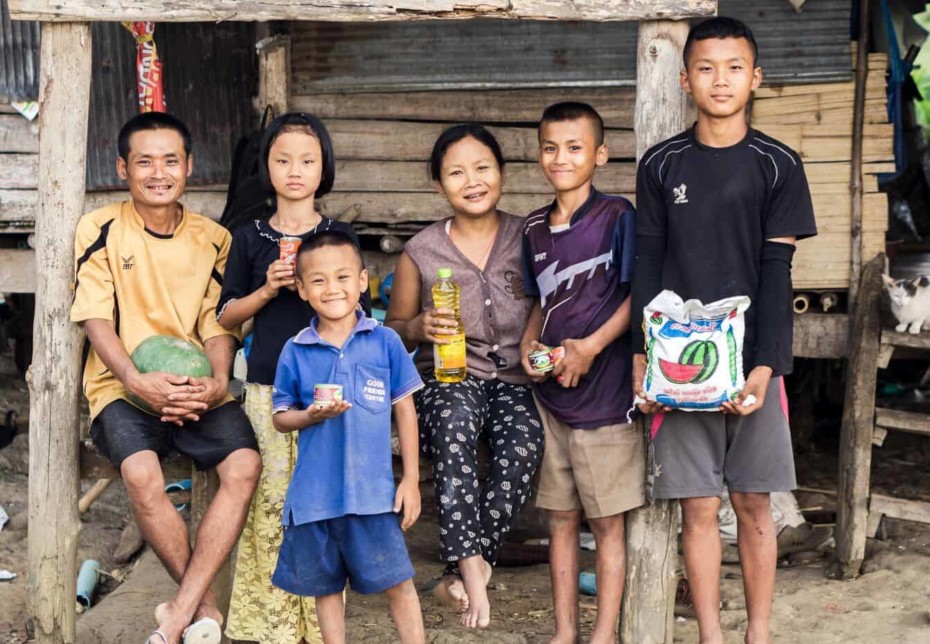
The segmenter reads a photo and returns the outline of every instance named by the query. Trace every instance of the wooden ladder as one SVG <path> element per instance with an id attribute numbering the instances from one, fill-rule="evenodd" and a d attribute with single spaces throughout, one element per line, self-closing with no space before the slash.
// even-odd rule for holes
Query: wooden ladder
<path id="1" fill-rule="evenodd" d="M 879 255 L 864 267 L 858 301 L 851 320 L 846 385 L 840 447 L 836 534 L 837 560 L 832 576 L 850 578 L 858 575 L 865 555 L 866 538 L 876 536 L 883 517 L 930 523 L 930 503 L 870 493 L 870 471 L 873 446 L 881 446 L 890 430 L 930 436 L 930 415 L 877 407 L 875 403 L 878 370 L 887 368 L 896 350 L 923 351 L 930 355 L 930 332 L 917 335 L 881 329 L 880 319 L 881 273 L 884 266 L 884 256 Z"/>

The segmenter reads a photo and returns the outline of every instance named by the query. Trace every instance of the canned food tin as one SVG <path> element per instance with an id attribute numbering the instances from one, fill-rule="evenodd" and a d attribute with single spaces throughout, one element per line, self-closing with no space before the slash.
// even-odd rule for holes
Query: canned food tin
<path id="1" fill-rule="evenodd" d="M 341 403 L 343 399 L 343 388 L 341 385 L 327 384 L 317 384 L 314 388 L 314 406 L 323 407 Z"/>
<path id="2" fill-rule="evenodd" d="M 284 261 L 291 265 L 296 265 L 296 261 L 297 253 L 301 243 L 301 238 L 292 236 L 282 236 L 279 240 L 279 257 L 281 261 Z"/>
<path id="3" fill-rule="evenodd" d="M 565 349 L 561 346 L 557 346 L 550 350 L 553 370 L 563 359 L 565 354 Z M 565 378 L 561 375 L 556 377 L 556 382 L 561 384 Z"/>
<path id="4" fill-rule="evenodd" d="M 539 373 L 549 373 L 554 367 L 551 350 L 547 348 L 548 349 L 541 349 L 530 352 L 528 356 L 530 364 L 534 370 Z"/>

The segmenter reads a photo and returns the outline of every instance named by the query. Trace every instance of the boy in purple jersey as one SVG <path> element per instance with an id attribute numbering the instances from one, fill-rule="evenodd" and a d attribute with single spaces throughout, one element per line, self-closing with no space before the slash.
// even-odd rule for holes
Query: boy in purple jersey
<path id="1" fill-rule="evenodd" d="M 762 76 L 753 35 L 743 22 L 721 16 L 693 26 L 684 47 L 683 89 L 693 97 L 698 113 L 696 126 L 653 147 L 642 156 L 637 175 L 638 229 L 633 315 L 634 343 L 634 388 L 642 390 L 645 362 L 642 327 L 643 307 L 662 289 L 671 289 L 684 299 L 698 299 L 706 303 L 738 295 L 749 296 L 743 352 L 746 385 L 737 400 L 724 404 L 723 413 L 669 411 L 650 400 L 639 408 L 653 414 L 651 425 L 654 458 L 654 497 L 681 499 L 684 557 L 702 643 L 723 644 L 719 610 L 720 541 L 717 518 L 721 493 L 726 485 L 738 520 L 738 545 L 748 613 L 747 644 L 769 644 L 769 618 L 774 593 L 777 547 L 768 494 L 796 487 L 783 377 L 792 370 L 791 263 L 796 241 L 817 234 L 811 198 L 800 157 L 785 145 L 747 126 L 746 107 Z"/>
<path id="2" fill-rule="evenodd" d="M 583 512 L 587 517 L 597 544 L 598 614 L 590 642 L 614 642 L 625 575 L 624 513 L 644 503 L 644 464 L 642 436 L 626 418 L 632 405 L 630 325 L 630 298 L 635 235 L 635 211 L 627 199 L 600 194 L 591 184 L 597 167 L 608 162 L 601 118 L 590 105 L 568 102 L 547 107 L 539 125 L 540 166 L 556 193 L 555 202 L 529 215 L 524 224 L 523 252 L 525 293 L 536 299 L 521 344 L 522 365 L 536 383 L 535 391 L 545 432 L 545 448 L 536 505 L 549 511 L 551 575 L 556 622 L 555 642 L 578 642 L 578 571 L 579 529 Z M 538 348 L 563 346 L 566 355 L 549 377 L 533 370 L 527 355 Z"/>

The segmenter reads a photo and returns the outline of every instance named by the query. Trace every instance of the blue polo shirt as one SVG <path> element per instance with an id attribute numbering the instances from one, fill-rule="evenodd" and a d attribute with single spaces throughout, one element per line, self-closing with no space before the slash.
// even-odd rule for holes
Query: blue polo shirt
<path id="1" fill-rule="evenodd" d="M 298 457 L 288 490 L 282 518 L 284 525 L 297 525 L 349 515 L 372 515 L 393 511 L 395 488 L 392 469 L 391 434 L 391 405 L 424 386 L 397 332 L 359 314 L 356 327 L 341 348 L 327 343 L 317 333 L 317 319 L 285 344 L 278 362 L 273 395 L 273 412 L 306 408 L 312 404 L 315 384 L 337 384 L 342 386 L 344 399 L 352 404 L 352 408 L 339 416 L 300 430 L 298 437 Z"/>

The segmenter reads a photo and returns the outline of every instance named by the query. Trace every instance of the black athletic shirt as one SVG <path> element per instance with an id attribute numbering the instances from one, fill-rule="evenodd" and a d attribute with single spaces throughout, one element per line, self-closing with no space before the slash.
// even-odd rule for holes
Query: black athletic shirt
<path id="1" fill-rule="evenodd" d="M 711 148 L 699 143 L 692 128 L 653 147 L 641 158 L 637 178 L 638 235 L 666 238 L 666 249 L 661 282 L 662 288 L 673 290 L 685 300 L 695 298 L 707 303 L 726 297 L 746 294 L 753 303 L 747 312 L 744 346 L 744 371 L 748 374 L 754 365 L 756 334 L 755 304 L 759 290 L 762 246 L 765 240 L 781 237 L 807 238 L 817 234 L 809 188 L 800 158 L 792 149 L 752 128 L 741 142 L 727 148 Z M 792 315 L 785 318 L 790 322 L 780 331 L 773 376 L 789 374 L 792 367 Z M 633 324 L 641 325 L 642 310 L 634 314 Z M 790 311 L 790 297 L 783 305 Z"/>
<path id="2" fill-rule="evenodd" d="M 314 314 L 312 307 L 301 299 L 296 291 L 282 288 L 276 297 L 270 301 L 254 316 L 253 338 L 248 358 L 247 382 L 273 386 L 279 356 L 286 341 L 308 326 Z M 224 276 L 222 292 L 216 309 L 218 318 L 230 301 L 247 296 L 265 284 L 268 266 L 280 257 L 279 240 L 282 234 L 270 226 L 266 220 L 256 220 L 242 225 L 235 230 Z M 304 242 L 315 234 L 327 231 L 336 231 L 347 235 L 358 244 L 358 239 L 351 225 L 324 217 L 315 228 L 300 236 Z M 360 303 L 368 316 L 371 312 L 371 298 L 367 289 L 362 294 Z"/>

